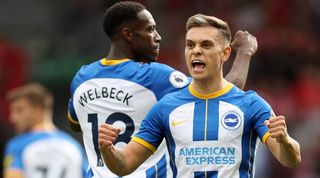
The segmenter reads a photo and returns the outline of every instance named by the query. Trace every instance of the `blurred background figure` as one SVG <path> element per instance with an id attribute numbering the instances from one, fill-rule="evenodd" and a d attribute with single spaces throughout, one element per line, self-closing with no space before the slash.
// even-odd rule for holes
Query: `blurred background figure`
<path id="1" fill-rule="evenodd" d="M 4 168 L 4 178 L 32 178 L 55 177 L 65 177 L 84 178 L 87 167 L 87 162 L 82 148 L 79 143 L 66 133 L 56 128 L 52 121 L 53 97 L 49 91 L 40 84 L 29 84 L 10 91 L 7 96 L 10 103 L 9 111 L 10 110 L 9 120 L 13 125 L 17 135 L 8 142 L 5 149 Z"/>
<path id="2" fill-rule="evenodd" d="M 144 4 L 152 13 L 158 25 L 156 30 L 162 35 L 161 48 L 158 60 L 186 73 L 187 69 L 184 63 L 184 37 L 185 31 L 184 24 L 189 16 L 199 12 L 219 17 L 228 21 L 231 29 L 241 29 L 249 31 L 258 38 L 259 48 L 251 63 L 245 90 L 254 89 L 273 106 L 276 114 L 286 115 L 289 132 L 301 145 L 302 161 L 299 167 L 292 169 L 283 168 L 277 161 L 273 159 L 268 151 L 258 150 L 260 160 L 256 160 L 257 168 L 255 173 L 264 172 L 263 178 L 276 178 L 280 177 L 301 178 L 320 178 L 320 159 L 310 159 L 318 157 L 320 148 L 319 140 L 320 136 L 319 122 L 320 112 L 320 0 L 280 0 L 276 1 L 264 0 L 259 1 L 249 0 L 205 0 L 192 2 L 185 0 L 135 0 Z M 56 106 L 53 111 L 57 117 L 54 121 L 58 127 L 74 135 L 80 141 L 82 136 L 72 133 L 65 118 L 69 91 L 68 87 L 73 75 L 81 65 L 103 58 L 107 54 L 110 43 L 106 44 L 101 22 L 105 9 L 120 0 L 72 0 L 68 1 L 36 0 L 23 1 L 19 0 L 0 0 L 0 33 L 13 44 L 23 50 L 30 59 L 23 63 L 27 71 L 24 77 L 28 81 L 37 81 L 48 87 L 55 94 Z M 233 62 L 229 61 L 225 67 L 226 73 Z M 6 88 L 5 84 L 1 79 L 0 88 Z M 12 133 L 1 130 L 1 135 Z M 11 75 L 10 80 L 16 80 Z M 2 76 L 3 65 L 0 70 Z"/>

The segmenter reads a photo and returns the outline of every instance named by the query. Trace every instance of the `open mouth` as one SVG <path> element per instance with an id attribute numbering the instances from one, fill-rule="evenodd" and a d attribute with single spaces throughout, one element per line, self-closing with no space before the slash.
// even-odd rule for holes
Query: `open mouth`
<path id="1" fill-rule="evenodd" d="M 197 60 L 193 60 L 192 63 L 191 62 L 193 68 L 196 69 L 204 69 L 206 65 L 203 61 L 196 59 Z"/>

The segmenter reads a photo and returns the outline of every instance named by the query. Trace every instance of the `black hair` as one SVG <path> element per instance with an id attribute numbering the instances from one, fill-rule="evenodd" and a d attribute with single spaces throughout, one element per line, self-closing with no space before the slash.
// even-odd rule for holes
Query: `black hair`
<path id="1" fill-rule="evenodd" d="M 104 15 L 103 23 L 103 27 L 104 31 L 110 38 L 116 33 L 115 29 L 119 26 L 125 22 L 134 21 L 132 20 L 137 20 L 137 14 L 143 10 L 146 9 L 145 6 L 140 3 L 136 2 L 126 1 L 122 1 L 124 2 L 119 2 L 107 9 Z"/>

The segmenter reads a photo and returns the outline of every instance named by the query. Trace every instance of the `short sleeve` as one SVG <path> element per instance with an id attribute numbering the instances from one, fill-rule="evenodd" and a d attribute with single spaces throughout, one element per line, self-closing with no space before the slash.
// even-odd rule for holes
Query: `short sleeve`
<path id="1" fill-rule="evenodd" d="M 75 112 L 75 109 L 74 108 L 72 99 L 70 97 L 68 105 L 68 118 L 70 122 L 74 124 L 79 125 L 79 122 Z"/>
<path id="2" fill-rule="evenodd" d="M 10 169 L 12 168 L 21 170 L 23 169 L 22 154 L 21 146 L 15 144 L 14 142 L 10 141 L 7 145 L 5 149 L 4 166 L 5 169 Z"/>
<path id="3" fill-rule="evenodd" d="M 265 143 L 266 140 L 269 135 L 268 130 L 268 128 L 264 123 L 265 120 L 268 120 L 273 112 L 271 107 L 266 101 L 256 94 L 252 97 L 252 100 L 250 108 L 251 111 L 255 111 L 252 114 L 252 122 L 255 131 L 259 137 L 262 142 Z"/>

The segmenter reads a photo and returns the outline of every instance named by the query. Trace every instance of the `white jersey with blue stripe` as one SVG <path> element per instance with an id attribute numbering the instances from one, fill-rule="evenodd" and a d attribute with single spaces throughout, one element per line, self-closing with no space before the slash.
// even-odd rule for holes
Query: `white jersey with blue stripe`
<path id="1" fill-rule="evenodd" d="M 270 118 L 272 110 L 270 106 L 260 97 L 253 91 L 245 92 L 230 84 L 220 91 L 209 95 L 202 95 L 193 90 L 190 86 L 176 92 L 167 95 L 152 108 L 143 121 L 140 129 L 133 139 L 135 141 L 145 146 L 154 152 L 161 142 L 164 137 L 166 140 L 171 160 L 170 164 L 173 172 L 173 177 L 188 177 L 201 178 L 199 177 L 216 178 L 244 178 L 253 177 L 254 173 L 254 163 L 255 153 L 259 137 L 264 143 L 269 134 L 268 128 L 263 124 L 265 120 Z"/>
<path id="2" fill-rule="evenodd" d="M 5 159 L 4 161 L 5 169 L 13 169 L 21 171 L 25 178 L 55 178 L 59 177 L 64 178 L 72 177 L 77 178 L 84 178 L 86 174 L 87 162 L 84 151 L 79 143 L 70 136 L 63 132 L 58 130 L 48 131 L 44 132 L 40 131 L 30 132 L 17 136 L 10 140 L 6 146 L 5 153 Z"/>
<path id="3" fill-rule="evenodd" d="M 83 67 L 78 71 L 71 84 L 71 92 L 72 96 L 69 102 L 69 118 L 72 123 L 79 124 L 83 133 L 83 139 L 90 167 L 87 177 L 102 178 L 119 177 L 114 174 L 106 167 L 99 149 L 98 140 L 98 128 L 103 123 L 113 124 L 121 128 L 122 131 L 115 142 L 116 146 L 121 147 L 125 145 L 130 141 L 133 134 L 137 132 L 140 126 L 142 120 L 153 105 L 166 94 L 177 90 L 186 86 L 189 82 L 188 78 L 183 74 L 166 65 L 157 63 L 143 64 L 128 59 L 118 60 L 111 60 L 103 59 Z M 168 163 L 169 157 L 166 153 L 166 146 L 164 141 L 160 146 L 159 150 L 147 160 L 135 171 L 131 174 L 124 177 L 137 177 L 141 178 L 148 177 L 171 177 L 171 171 Z"/>

